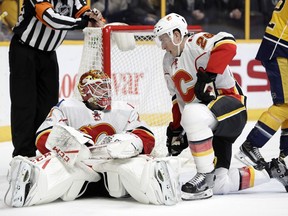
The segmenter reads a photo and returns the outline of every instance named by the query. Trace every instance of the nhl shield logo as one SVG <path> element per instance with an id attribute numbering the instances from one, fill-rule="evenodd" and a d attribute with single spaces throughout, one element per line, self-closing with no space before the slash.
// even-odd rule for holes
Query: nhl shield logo
<path id="1" fill-rule="evenodd" d="M 65 4 L 64 6 L 62 3 L 63 2 L 58 2 L 55 7 L 55 10 L 60 14 L 65 16 L 69 16 L 71 11 L 71 7 L 70 6 Z"/>

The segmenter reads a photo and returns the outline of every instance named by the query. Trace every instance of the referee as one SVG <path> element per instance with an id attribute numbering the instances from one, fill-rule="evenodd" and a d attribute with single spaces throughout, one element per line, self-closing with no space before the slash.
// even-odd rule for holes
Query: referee
<path id="1" fill-rule="evenodd" d="M 13 30 L 14 35 L 11 40 L 9 54 L 10 76 L 11 121 L 12 140 L 14 148 L 13 157 L 19 155 L 30 157 L 36 156 L 35 135 L 36 131 L 40 125 L 45 119 L 52 106 L 58 103 L 59 85 L 59 69 L 57 60 L 57 56 L 55 51 L 63 41 L 68 30 L 82 29 L 87 26 L 100 27 L 104 25 L 103 19 L 101 13 L 95 9 L 92 11 L 86 4 L 85 0 L 24 0 L 18 20 Z"/>

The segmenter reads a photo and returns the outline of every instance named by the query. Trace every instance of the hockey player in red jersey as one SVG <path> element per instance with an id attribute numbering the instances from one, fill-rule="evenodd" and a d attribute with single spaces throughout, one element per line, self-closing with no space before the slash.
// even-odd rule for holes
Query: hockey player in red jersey
<path id="1" fill-rule="evenodd" d="M 116 101 L 111 103 L 111 79 L 102 71 L 93 70 L 85 73 L 80 77 L 78 88 L 83 101 L 73 98 L 60 101 L 56 106 L 52 108 L 46 119 L 38 129 L 36 143 L 38 150 L 43 154 L 34 158 L 27 158 L 20 156 L 14 157 L 10 163 L 11 167 L 9 177 L 10 184 L 5 201 L 8 205 L 15 207 L 28 206 L 51 202 L 59 198 L 66 201 L 73 200 L 80 196 L 86 189 L 87 184 L 91 182 L 99 182 L 102 177 L 101 173 L 105 175 L 107 190 L 112 197 L 121 197 L 130 195 L 140 202 L 158 204 L 175 204 L 173 192 L 166 164 L 161 162 L 154 161 L 145 154 L 150 154 L 153 149 L 155 142 L 154 136 L 146 123 L 140 120 L 138 113 L 132 106 L 125 102 Z M 139 168 L 130 170 L 130 161 Z M 143 157 L 134 157 L 143 153 Z M 116 161 L 112 159 L 122 159 Z"/>
<path id="2" fill-rule="evenodd" d="M 212 197 L 213 193 L 213 189 L 218 192 L 218 187 L 222 185 L 218 181 L 228 181 L 225 187 L 225 192 L 229 191 L 229 184 L 231 173 L 229 170 L 231 161 L 232 145 L 241 133 L 247 121 L 246 103 L 246 98 L 243 94 L 241 89 L 230 70 L 229 65 L 236 53 L 236 43 L 233 35 L 225 32 L 220 32 L 217 34 L 212 34 L 205 32 L 189 35 L 188 33 L 186 20 L 181 16 L 175 13 L 171 13 L 162 18 L 154 27 L 155 40 L 159 47 L 166 51 L 163 61 L 164 75 L 169 90 L 172 97 L 173 105 L 172 111 L 173 115 L 173 122 L 170 123 L 167 129 L 167 143 L 168 149 L 172 155 L 177 155 L 184 148 L 189 146 L 190 150 L 195 162 L 197 171 L 196 175 L 184 184 L 181 189 L 182 199 L 186 200 L 203 199 Z M 250 172 L 248 168 L 237 172 L 240 177 L 240 182 Z M 239 181 L 234 183 L 239 185 Z"/>

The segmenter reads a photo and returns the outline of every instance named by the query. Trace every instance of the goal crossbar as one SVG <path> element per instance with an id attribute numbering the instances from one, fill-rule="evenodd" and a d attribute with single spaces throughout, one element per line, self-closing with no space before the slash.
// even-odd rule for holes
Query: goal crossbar
<path id="1" fill-rule="evenodd" d="M 103 69 L 107 74 L 111 75 L 111 34 L 113 31 L 118 32 L 132 32 L 132 33 L 136 31 L 139 32 L 153 32 L 154 26 L 148 25 L 131 25 L 133 26 L 127 25 L 106 25 L 102 30 L 103 51 L 103 59 L 106 59 L 104 66 L 103 64 Z M 202 27 L 198 25 L 193 25 L 188 26 L 188 31 L 191 32 L 199 32 L 203 31 Z"/>

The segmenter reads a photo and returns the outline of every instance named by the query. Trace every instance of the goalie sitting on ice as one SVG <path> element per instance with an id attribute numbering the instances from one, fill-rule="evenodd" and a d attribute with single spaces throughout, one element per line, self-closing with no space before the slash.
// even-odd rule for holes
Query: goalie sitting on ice
<path id="1" fill-rule="evenodd" d="M 110 111 L 106 110 L 110 105 L 110 79 L 101 71 L 90 71 L 80 76 L 79 89 L 84 102 L 73 99 L 63 100 L 52 109 L 44 123 L 38 128 L 36 144 L 42 155 L 35 158 L 14 157 L 10 163 L 11 167 L 8 176 L 9 188 L 5 196 L 5 203 L 10 206 L 19 207 L 48 203 L 60 198 L 65 201 L 73 200 L 81 196 L 87 188 L 88 183 L 94 183 L 102 188 L 107 188 L 109 195 L 117 198 L 131 196 L 136 200 L 142 203 L 173 205 L 180 200 L 180 188 L 196 171 L 195 166 L 191 164 L 191 157 L 170 157 L 159 159 L 154 159 L 145 154 L 150 154 L 154 146 L 154 137 L 148 126 L 140 120 L 138 115 L 134 108 L 126 103 L 113 103 Z M 258 171 L 250 167 L 244 167 L 240 169 L 221 170 L 215 171 L 216 175 L 214 194 L 220 194 L 247 188 L 269 181 L 270 177 L 265 171 Z M 104 185 L 99 183 L 104 180 Z"/>
<path id="2" fill-rule="evenodd" d="M 37 132 L 36 145 L 42 155 L 32 158 L 26 158 L 19 156 L 12 158 L 8 179 L 10 183 L 5 199 L 6 204 L 15 207 L 28 206 L 51 202 L 59 198 L 66 201 L 75 199 L 83 194 L 89 182 L 99 182 L 105 175 L 105 183 L 110 196 L 119 197 L 130 195 L 140 202 L 147 203 L 161 204 L 165 202 L 169 204 L 168 196 L 162 193 L 160 184 L 168 184 L 164 188 L 170 187 L 170 182 L 165 182 L 165 175 L 167 167 L 161 163 L 153 163 L 152 168 L 143 165 L 152 159 L 144 156 L 132 161 L 138 166 L 137 171 L 129 170 L 130 161 L 126 159 L 142 154 L 150 154 L 155 144 L 154 136 L 147 125 L 139 119 L 139 115 L 132 106 L 124 102 L 116 102 L 111 105 L 111 80 L 106 74 L 100 71 L 95 70 L 84 73 L 80 78 L 78 88 L 83 100 L 81 101 L 73 98 L 60 101 L 56 106 L 52 108 L 46 119 L 39 128 Z M 115 159 L 115 165 L 103 164 L 103 160 L 111 159 Z M 158 167 L 158 175 L 163 178 L 156 180 L 154 167 Z M 146 171 L 146 177 L 141 176 Z M 101 172 L 104 166 L 106 171 Z M 172 192 L 168 189 L 167 193 Z"/>

